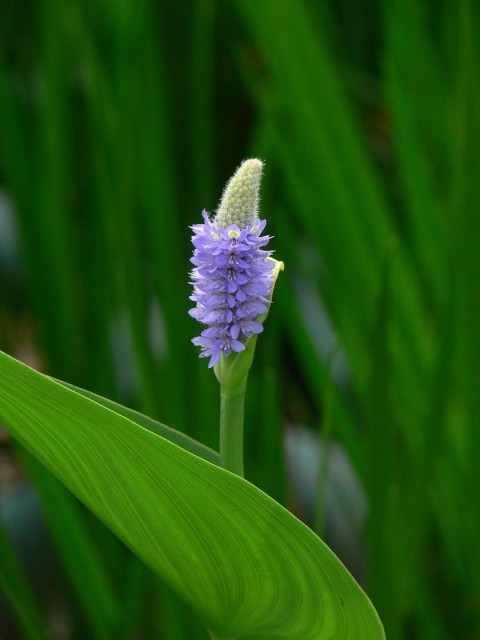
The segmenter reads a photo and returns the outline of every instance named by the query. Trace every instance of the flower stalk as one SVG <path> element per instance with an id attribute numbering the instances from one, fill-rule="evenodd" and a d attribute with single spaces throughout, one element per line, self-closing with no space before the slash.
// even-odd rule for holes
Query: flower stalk
<path id="1" fill-rule="evenodd" d="M 232 396 L 224 395 L 221 390 L 220 415 L 220 465 L 224 468 L 244 478 L 243 434 L 244 430 L 244 414 L 245 392 Z"/>

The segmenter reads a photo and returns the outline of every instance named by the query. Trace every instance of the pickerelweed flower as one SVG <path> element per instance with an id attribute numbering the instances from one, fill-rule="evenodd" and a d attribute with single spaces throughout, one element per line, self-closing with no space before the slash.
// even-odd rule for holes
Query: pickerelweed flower
<path id="1" fill-rule="evenodd" d="M 257 318 L 267 312 L 271 299 L 271 291 L 273 286 L 275 261 L 270 258 L 272 251 L 261 249 L 269 242 L 270 237 L 261 235 L 267 223 L 257 218 L 258 193 L 262 164 L 259 160 L 253 159 L 244 162 L 227 185 L 217 215 L 212 221 L 203 210 L 204 223 L 192 225 L 194 252 L 191 261 L 194 267 L 191 273 L 191 284 L 195 287 L 191 299 L 196 302 L 196 307 L 189 311 L 190 315 L 207 326 L 192 342 L 201 348 L 200 357 L 209 357 L 209 367 L 215 366 L 222 354 L 228 357 L 231 353 L 244 351 L 246 341 L 251 337 L 262 332 L 264 328 Z"/>

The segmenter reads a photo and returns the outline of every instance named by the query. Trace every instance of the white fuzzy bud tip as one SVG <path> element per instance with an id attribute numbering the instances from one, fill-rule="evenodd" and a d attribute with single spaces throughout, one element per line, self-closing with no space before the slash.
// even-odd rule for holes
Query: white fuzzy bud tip
<path id="1" fill-rule="evenodd" d="M 231 225 L 234 224 L 241 228 L 253 223 L 258 216 L 259 191 L 262 174 L 263 164 L 259 159 L 253 158 L 244 161 L 226 185 L 221 201 L 214 220 L 214 224 L 219 228 L 227 228 Z"/>

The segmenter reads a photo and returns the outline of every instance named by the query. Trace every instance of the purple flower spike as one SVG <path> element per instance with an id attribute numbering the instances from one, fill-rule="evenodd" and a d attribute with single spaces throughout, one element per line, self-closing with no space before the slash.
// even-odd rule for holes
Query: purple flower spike
<path id="1" fill-rule="evenodd" d="M 255 319 L 267 311 L 274 279 L 274 261 L 268 259 L 273 252 L 261 248 L 268 243 L 270 237 L 260 235 L 267 223 L 256 218 L 251 223 L 241 227 L 236 224 L 231 224 L 225 227 L 209 220 L 207 213 L 203 211 L 204 224 L 194 224 L 192 241 L 195 248 L 191 261 L 194 267 L 191 273 L 191 284 L 195 287 L 191 298 L 197 306 L 189 311 L 190 315 L 207 326 L 192 342 L 201 348 L 200 357 L 210 357 L 208 367 L 213 367 L 219 360 L 222 353 L 227 357 L 230 353 L 245 351 L 245 343 L 248 338 L 263 331 L 263 325 Z"/>

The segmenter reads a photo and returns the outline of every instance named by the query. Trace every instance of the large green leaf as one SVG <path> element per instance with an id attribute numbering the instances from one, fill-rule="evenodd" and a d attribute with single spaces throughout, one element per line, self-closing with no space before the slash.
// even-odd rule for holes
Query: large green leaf
<path id="1" fill-rule="evenodd" d="M 157 434 L 192 453 L 214 464 L 219 464 L 219 453 L 192 438 L 186 434 L 157 421 L 146 415 L 89 391 L 61 381 L 56 380 L 62 385 L 78 393 L 87 397 L 136 423 L 142 427 Z"/>
<path id="2" fill-rule="evenodd" d="M 95 513 L 202 616 L 206 623 L 219 636 L 257 640 L 269 638 L 374 640 L 384 638 L 382 626 L 368 598 L 334 555 L 315 534 L 281 506 L 248 482 L 188 452 L 109 409 L 71 390 L 0 353 L 0 419 L 8 430 L 40 459 Z"/>

